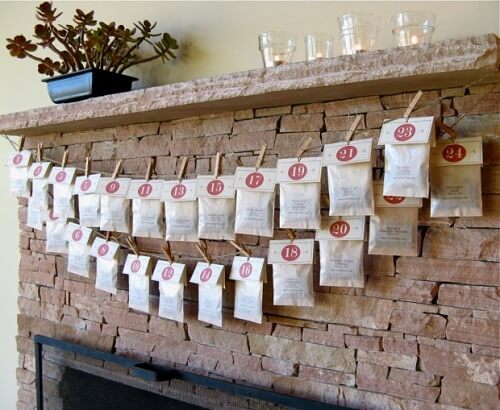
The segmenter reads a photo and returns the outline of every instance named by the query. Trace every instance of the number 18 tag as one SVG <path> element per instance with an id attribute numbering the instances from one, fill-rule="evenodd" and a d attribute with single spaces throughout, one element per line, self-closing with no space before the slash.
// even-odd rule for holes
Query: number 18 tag
<path id="1" fill-rule="evenodd" d="M 438 141 L 436 147 L 431 150 L 431 166 L 438 166 L 469 165 L 481 165 L 483 162 L 482 137 L 474 137 L 472 138 L 467 138 L 459 139 L 454 142 L 446 141 Z"/>
<path id="2" fill-rule="evenodd" d="M 323 158 L 323 166 L 334 165 L 347 165 L 353 163 L 367 162 L 371 161 L 373 149 L 372 150 L 373 138 L 351 141 L 350 143 L 342 142 L 324 145 Z"/>
<path id="3" fill-rule="evenodd" d="M 292 242 L 289 240 L 270 240 L 269 247 L 268 262 L 271 264 L 313 264 L 314 243 L 314 239 L 297 239 Z"/>

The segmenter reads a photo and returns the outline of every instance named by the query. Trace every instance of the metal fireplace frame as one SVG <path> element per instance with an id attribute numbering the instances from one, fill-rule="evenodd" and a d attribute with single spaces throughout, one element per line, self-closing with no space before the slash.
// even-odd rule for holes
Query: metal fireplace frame
<path id="1" fill-rule="evenodd" d="M 200 386 L 226 393 L 259 400 L 292 408 L 307 410 L 325 409 L 336 410 L 345 408 L 308 399 L 278 393 L 266 390 L 212 378 L 182 370 L 168 368 L 110 353 L 104 352 L 61 340 L 41 335 L 34 335 L 35 351 L 37 410 L 43 410 L 43 369 L 42 365 L 43 355 L 43 346 L 49 346 L 62 351 L 69 352 L 95 359 L 106 361 L 130 369 L 131 375 L 152 382 L 158 382 L 176 379 Z"/>

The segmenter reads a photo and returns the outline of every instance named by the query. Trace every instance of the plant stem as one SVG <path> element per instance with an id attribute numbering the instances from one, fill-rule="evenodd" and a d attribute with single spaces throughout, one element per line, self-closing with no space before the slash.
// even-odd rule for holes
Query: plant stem
<path id="1" fill-rule="evenodd" d="M 82 26 L 81 30 L 80 39 L 80 43 L 83 49 L 86 59 L 87 63 L 90 68 L 94 68 L 94 66 L 91 59 L 87 49 L 84 42 L 85 28 L 85 26 Z"/>
<path id="2" fill-rule="evenodd" d="M 140 64 L 147 62 L 152 61 L 156 59 L 161 57 L 163 55 L 159 54 L 161 55 L 155 55 L 141 60 L 135 61 L 132 62 L 124 66 L 117 71 L 119 73 L 121 73 L 128 68 L 135 65 Z"/>
<path id="3" fill-rule="evenodd" d="M 51 68 L 61 74 L 65 74 L 64 73 L 60 68 L 58 68 L 52 64 L 51 64 L 40 58 L 26 51 L 24 51 L 26 55 L 30 58 L 43 64 L 50 67 Z"/>
<path id="4" fill-rule="evenodd" d="M 119 68 L 126 59 L 134 50 L 139 48 L 140 44 L 146 39 L 143 37 L 141 37 L 134 46 L 130 47 L 120 60 L 119 60 L 113 68 L 112 71 L 120 73 L 130 66 L 130 65 L 125 66 L 120 69 Z M 111 66 L 107 68 L 111 70 Z"/>
<path id="5" fill-rule="evenodd" d="M 52 34 L 56 37 L 61 44 L 63 44 L 67 51 L 69 52 L 73 59 L 76 65 L 75 72 L 77 68 L 78 69 L 83 69 L 83 66 L 79 60 L 76 53 L 77 50 L 73 50 L 67 42 L 67 37 L 66 39 L 61 37 L 57 32 L 56 28 L 52 25 L 51 26 L 51 30 Z"/>

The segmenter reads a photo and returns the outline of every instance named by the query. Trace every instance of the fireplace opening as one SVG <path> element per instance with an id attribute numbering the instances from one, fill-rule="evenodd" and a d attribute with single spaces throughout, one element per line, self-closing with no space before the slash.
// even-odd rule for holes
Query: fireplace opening
<path id="1" fill-rule="evenodd" d="M 80 410 L 157 410 L 161 409 L 192 410 L 203 409 L 203 407 L 173 399 L 159 394 L 133 387 L 129 385 L 111 380 L 68 367 L 66 367 L 59 385 L 59 392 L 63 409 Z"/>

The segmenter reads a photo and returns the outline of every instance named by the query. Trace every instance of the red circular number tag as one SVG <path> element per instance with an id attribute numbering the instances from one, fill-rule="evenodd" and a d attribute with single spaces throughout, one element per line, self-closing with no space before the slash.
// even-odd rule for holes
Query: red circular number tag
<path id="1" fill-rule="evenodd" d="M 405 197 L 395 196 L 383 196 L 384 200 L 388 203 L 393 204 L 398 204 L 402 203 L 405 199 Z"/>
<path id="2" fill-rule="evenodd" d="M 50 220 L 54 221 L 60 218 L 58 217 L 54 214 L 54 210 L 53 209 L 51 210 L 50 211 L 48 215 Z"/>
<path id="3" fill-rule="evenodd" d="M 92 181 L 90 179 L 86 179 L 84 180 L 83 180 L 80 186 L 80 188 L 82 192 L 87 192 L 85 191 L 89 190 L 92 185 Z"/>
<path id="4" fill-rule="evenodd" d="M 177 199 L 179 199 L 185 196 L 187 189 L 185 185 L 183 184 L 178 184 L 174 186 L 173 186 L 171 190 L 171 194 L 172 198 Z"/>
<path id="5" fill-rule="evenodd" d="M 248 174 L 245 180 L 246 185 L 250 188 L 256 188 L 260 187 L 263 183 L 264 181 L 264 177 L 262 173 L 258 172 L 253 172 L 249 174 Z"/>
<path id="6" fill-rule="evenodd" d="M 442 155 L 445 160 L 449 162 L 453 162 L 453 163 L 462 161 L 466 156 L 467 155 L 467 151 L 465 147 L 461 145 L 457 144 L 452 144 L 445 147 L 442 152 Z"/>
<path id="7" fill-rule="evenodd" d="M 142 184 L 138 189 L 138 195 L 141 197 L 147 197 L 152 193 L 153 189 L 152 185 L 148 183 L 144 183 L 146 184 Z"/>
<path id="8" fill-rule="evenodd" d="M 21 154 L 17 154 L 13 157 L 13 161 L 12 161 L 14 165 L 17 165 L 21 163 L 23 159 L 23 155 Z"/>
<path id="9" fill-rule="evenodd" d="M 141 266 L 141 262 L 138 260 L 134 260 L 131 265 L 131 271 L 132 273 L 136 273 L 140 270 Z"/>
<path id="10" fill-rule="evenodd" d="M 109 246 L 106 244 L 101 244 L 98 248 L 97 252 L 99 256 L 104 256 L 108 253 L 109 249 Z"/>
<path id="11" fill-rule="evenodd" d="M 416 129 L 414 125 L 410 123 L 406 123 L 397 127 L 395 131 L 394 132 L 394 138 L 398 141 L 406 141 L 412 138 L 415 134 L 416 133 Z"/>
<path id="12" fill-rule="evenodd" d="M 346 162 L 350 161 L 355 158 L 358 152 L 357 148 L 355 146 L 349 145 L 345 145 L 347 146 L 342 147 L 337 151 L 336 156 L 337 160 L 344 162 Z"/>
<path id="13" fill-rule="evenodd" d="M 239 273 L 242 278 L 246 278 L 250 276 L 252 272 L 253 268 L 252 269 L 252 264 L 248 262 L 245 262 L 240 266 Z"/>
<path id="14" fill-rule="evenodd" d="M 75 241 L 80 241 L 82 239 L 83 235 L 83 233 L 81 229 L 77 229 L 73 231 L 72 235 L 72 239 Z"/>
<path id="15" fill-rule="evenodd" d="M 222 193 L 224 189 L 224 182 L 218 179 L 215 179 L 210 182 L 207 186 L 207 191 L 210 195 L 214 195 L 214 196 L 218 195 Z"/>
<path id="16" fill-rule="evenodd" d="M 338 220 L 338 221 L 333 222 L 330 227 L 330 234 L 335 237 L 342 238 L 340 237 L 345 237 L 350 231 L 350 224 L 347 222 L 342 220 Z"/>
<path id="17" fill-rule="evenodd" d="M 41 174 L 42 170 L 42 166 L 40 165 L 36 167 L 33 173 L 34 176 L 37 177 Z"/>
<path id="18" fill-rule="evenodd" d="M 281 252 L 281 257 L 286 261 L 293 261 L 297 259 L 300 255 L 301 252 L 299 247 L 297 245 L 291 244 L 284 247 Z"/>
<path id="19" fill-rule="evenodd" d="M 212 269 L 208 267 L 203 269 L 200 275 L 200 279 L 202 282 L 206 282 L 209 281 L 212 275 Z"/>
<path id="20" fill-rule="evenodd" d="M 300 180 L 304 178 L 307 174 L 308 169 L 306 165 L 302 163 L 296 163 L 291 166 L 288 170 L 288 175 L 290 179 L 295 180 Z"/>
<path id="21" fill-rule="evenodd" d="M 173 276 L 174 274 L 174 270 L 171 266 L 167 266 L 162 272 L 162 279 L 165 280 L 170 280 Z"/>
<path id="22" fill-rule="evenodd" d="M 65 171 L 62 170 L 57 173 L 55 178 L 56 182 L 60 183 L 64 181 L 65 181 L 67 175 Z"/>
<path id="23" fill-rule="evenodd" d="M 114 180 L 108 183 L 105 188 L 106 192 L 111 193 L 109 194 L 115 193 L 119 190 L 120 186 L 120 184 L 118 181 Z"/>

